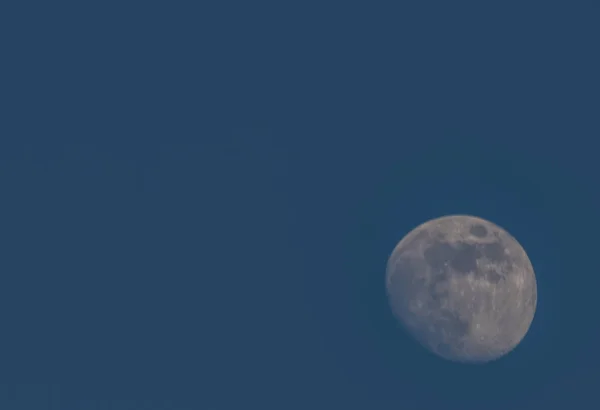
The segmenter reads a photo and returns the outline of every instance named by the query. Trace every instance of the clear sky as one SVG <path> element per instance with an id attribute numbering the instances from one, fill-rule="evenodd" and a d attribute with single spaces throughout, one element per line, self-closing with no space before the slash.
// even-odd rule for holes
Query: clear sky
<path id="1" fill-rule="evenodd" d="M 0 12 L 3 47 L 0 140 L 0 408 L 10 410 L 82 409 L 251 410 L 313 410 L 564 409 L 577 403 L 593 409 L 600 380 L 597 302 L 600 215 L 598 117 L 597 5 L 488 6 L 429 3 L 418 8 L 372 3 L 232 2 L 213 7 L 171 2 L 120 3 L 76 6 L 42 5 Z M 529 333 L 514 353 L 486 366 L 457 365 L 438 359 L 413 342 L 395 321 L 387 304 L 384 284 L 386 259 L 398 241 L 411 229 L 430 218 L 454 213 L 473 214 L 497 223 L 514 235 L 528 252 L 538 279 L 538 310 Z"/>

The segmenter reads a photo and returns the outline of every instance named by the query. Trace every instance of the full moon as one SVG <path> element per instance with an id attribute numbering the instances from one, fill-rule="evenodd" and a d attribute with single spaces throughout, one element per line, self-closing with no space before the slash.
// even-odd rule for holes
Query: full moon
<path id="1" fill-rule="evenodd" d="M 398 243 L 388 260 L 386 274 L 386 285 L 389 301 L 394 314 L 412 336 L 426 348 L 441 357 L 456 362 L 483 363 L 495 360 L 507 354 L 521 342 L 533 321 L 537 302 L 537 284 L 532 264 L 521 245 L 508 232 L 491 222 L 474 216 L 454 215 L 430 220 L 412 230 Z"/>

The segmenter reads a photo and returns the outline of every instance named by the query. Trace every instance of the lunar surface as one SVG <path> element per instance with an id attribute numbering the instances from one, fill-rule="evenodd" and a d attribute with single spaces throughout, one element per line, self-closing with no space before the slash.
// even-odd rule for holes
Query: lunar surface
<path id="1" fill-rule="evenodd" d="M 386 275 L 386 285 L 390 304 L 394 313 L 411 335 L 432 352 L 446 359 L 458 362 L 482 363 L 497 359 L 514 349 L 522 340 L 530 327 L 535 313 L 537 301 L 537 286 L 533 267 L 523 248 L 508 232 L 491 222 L 473 216 L 455 215 L 431 220 L 419 226 L 406 235 L 395 248 L 388 261 Z"/>

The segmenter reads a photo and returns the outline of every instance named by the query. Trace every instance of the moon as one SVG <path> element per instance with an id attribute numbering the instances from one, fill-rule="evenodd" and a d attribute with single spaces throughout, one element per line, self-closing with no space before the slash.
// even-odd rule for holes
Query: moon
<path id="1" fill-rule="evenodd" d="M 412 336 L 426 348 L 444 359 L 466 363 L 484 363 L 498 359 L 513 350 L 522 340 L 531 326 L 537 305 L 537 285 L 533 267 L 525 251 L 515 238 L 496 224 L 478 217 L 463 215 L 451 215 L 431 220 L 422 224 L 411 231 L 398 243 L 388 260 L 386 272 L 386 286 L 389 302 L 394 314 Z"/>

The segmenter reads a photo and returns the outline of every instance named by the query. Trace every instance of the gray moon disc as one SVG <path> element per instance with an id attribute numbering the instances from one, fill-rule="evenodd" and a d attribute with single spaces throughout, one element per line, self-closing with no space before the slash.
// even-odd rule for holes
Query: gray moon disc
<path id="1" fill-rule="evenodd" d="M 452 215 L 431 220 L 415 228 L 400 241 L 388 260 L 386 274 L 386 288 L 390 304 L 394 314 L 412 336 L 433 353 L 451 361 L 477 363 L 488 362 L 499 358 L 514 349 L 525 336 L 533 320 L 537 302 L 537 284 L 532 264 L 521 245 L 508 232 L 491 222 L 474 216 Z"/>

